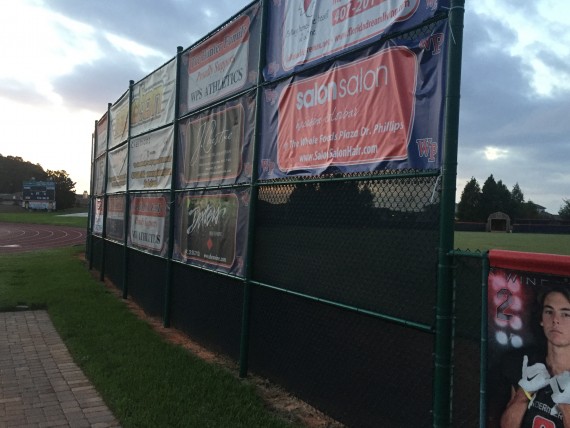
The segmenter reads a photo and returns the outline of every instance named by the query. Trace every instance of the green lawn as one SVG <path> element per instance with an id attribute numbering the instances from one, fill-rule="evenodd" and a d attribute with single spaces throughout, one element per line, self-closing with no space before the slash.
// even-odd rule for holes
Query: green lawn
<path id="1" fill-rule="evenodd" d="M 475 251 L 476 250 L 485 251 L 491 249 L 498 249 L 529 252 L 570 255 L 570 234 L 531 234 L 487 232 L 455 232 L 455 243 L 454 247 L 458 249 Z"/>
<path id="2" fill-rule="evenodd" d="M 284 427 L 293 425 L 268 410 L 252 384 L 245 380 L 241 380 L 224 368 L 204 362 L 179 346 L 168 343 L 145 322 L 136 317 L 124 303 L 99 282 L 93 279 L 80 256 L 78 248 L 65 248 L 22 254 L 1 255 L 0 260 L 0 310 L 14 310 L 17 305 L 26 305 L 32 308 L 45 308 L 76 362 L 93 383 L 123 427 Z"/>
<path id="3" fill-rule="evenodd" d="M 83 216 L 69 216 L 66 214 L 76 214 L 78 210 L 68 210 L 52 212 L 51 213 L 45 212 L 27 211 L 23 209 L 21 211 L 9 212 L 0 212 L 0 222 L 37 224 L 50 224 L 64 226 L 78 227 L 87 228 L 87 217 Z"/>

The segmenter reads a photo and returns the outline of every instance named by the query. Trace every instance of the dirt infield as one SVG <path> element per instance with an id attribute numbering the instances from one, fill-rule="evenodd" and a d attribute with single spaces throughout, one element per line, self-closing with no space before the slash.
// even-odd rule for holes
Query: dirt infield
<path id="1" fill-rule="evenodd" d="M 26 224 L 4 223 L 0 222 L 0 254 L 26 252 L 59 247 L 79 245 L 85 245 L 86 239 L 86 231 L 82 228 L 62 226 Z"/>

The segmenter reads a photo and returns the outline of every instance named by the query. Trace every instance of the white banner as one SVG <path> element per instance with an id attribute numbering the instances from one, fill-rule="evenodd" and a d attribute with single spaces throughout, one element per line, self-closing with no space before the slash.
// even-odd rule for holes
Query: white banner
<path id="1" fill-rule="evenodd" d="M 169 189 L 171 184 L 172 176 L 172 163 L 174 136 L 174 126 L 166 128 L 130 140 L 129 172 L 129 190 L 144 190 Z"/>
<path id="2" fill-rule="evenodd" d="M 129 246 L 161 255 L 166 255 L 167 249 L 167 227 L 168 204 L 165 196 L 139 196 L 131 198 L 131 202 L 128 244 Z"/>
<path id="3" fill-rule="evenodd" d="M 102 156 L 95 160 L 94 165 L 94 195 L 101 195 L 105 193 L 105 185 L 106 163 L 106 156 Z"/>
<path id="4" fill-rule="evenodd" d="M 285 18 L 282 33 L 282 65 L 285 70 L 289 70 L 299 64 L 312 61 L 370 38 L 384 31 L 396 22 L 408 20 L 417 11 L 420 0 L 360 0 L 313 1 L 309 2 L 297 0 L 286 2 Z"/>
<path id="5" fill-rule="evenodd" d="M 123 145 L 123 146 L 108 153 L 108 161 L 109 163 L 107 177 L 107 193 L 126 192 L 127 170 L 127 158 L 128 150 L 127 152 L 128 145 Z"/>
<path id="6" fill-rule="evenodd" d="M 164 66 L 133 86 L 131 129 L 131 135 L 134 136 L 155 129 L 172 122 L 174 118 L 176 81 L 176 60 L 172 60 Z"/>
<path id="7" fill-rule="evenodd" d="M 110 113 L 111 133 L 109 141 L 109 149 L 116 146 L 127 139 L 128 135 L 129 117 L 129 93 L 128 91 L 110 108 Z"/>
<path id="8" fill-rule="evenodd" d="M 103 197 L 99 197 L 94 199 L 93 212 L 93 216 L 92 233 L 95 235 L 101 236 L 103 232 L 104 210 L 105 209 L 104 198 Z"/>
<path id="9" fill-rule="evenodd" d="M 104 153 L 107 147 L 108 125 L 108 116 L 106 112 L 97 123 L 96 130 L 96 137 L 95 158 L 97 158 Z"/>

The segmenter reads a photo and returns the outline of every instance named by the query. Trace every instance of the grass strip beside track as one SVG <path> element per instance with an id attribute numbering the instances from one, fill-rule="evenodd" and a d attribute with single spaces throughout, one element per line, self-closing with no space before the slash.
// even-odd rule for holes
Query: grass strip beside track
<path id="1" fill-rule="evenodd" d="M 0 258 L 0 310 L 11 310 L 24 305 L 34 309 L 45 308 L 76 362 L 92 382 L 123 427 L 219 427 L 223 426 L 242 427 L 283 427 L 291 425 L 268 410 L 252 385 L 239 379 L 221 367 L 203 361 L 182 348 L 167 342 L 146 323 L 130 311 L 124 303 L 90 275 L 79 255 L 80 250 L 75 247 L 30 253 L 5 255 Z"/>

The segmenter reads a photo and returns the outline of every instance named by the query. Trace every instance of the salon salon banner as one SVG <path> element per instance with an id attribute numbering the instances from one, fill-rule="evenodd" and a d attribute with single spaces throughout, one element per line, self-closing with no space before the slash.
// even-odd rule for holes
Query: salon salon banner
<path id="1" fill-rule="evenodd" d="M 367 172 L 385 168 L 400 169 L 404 168 L 435 169 L 441 166 L 443 127 L 445 57 L 448 39 L 446 22 L 441 22 L 427 39 L 407 40 L 393 39 L 378 47 L 373 47 L 320 66 L 314 71 L 285 79 L 276 84 L 265 86 L 262 98 L 262 134 L 260 140 L 259 179 L 279 178 L 290 175 L 315 175 L 334 172 Z"/>

